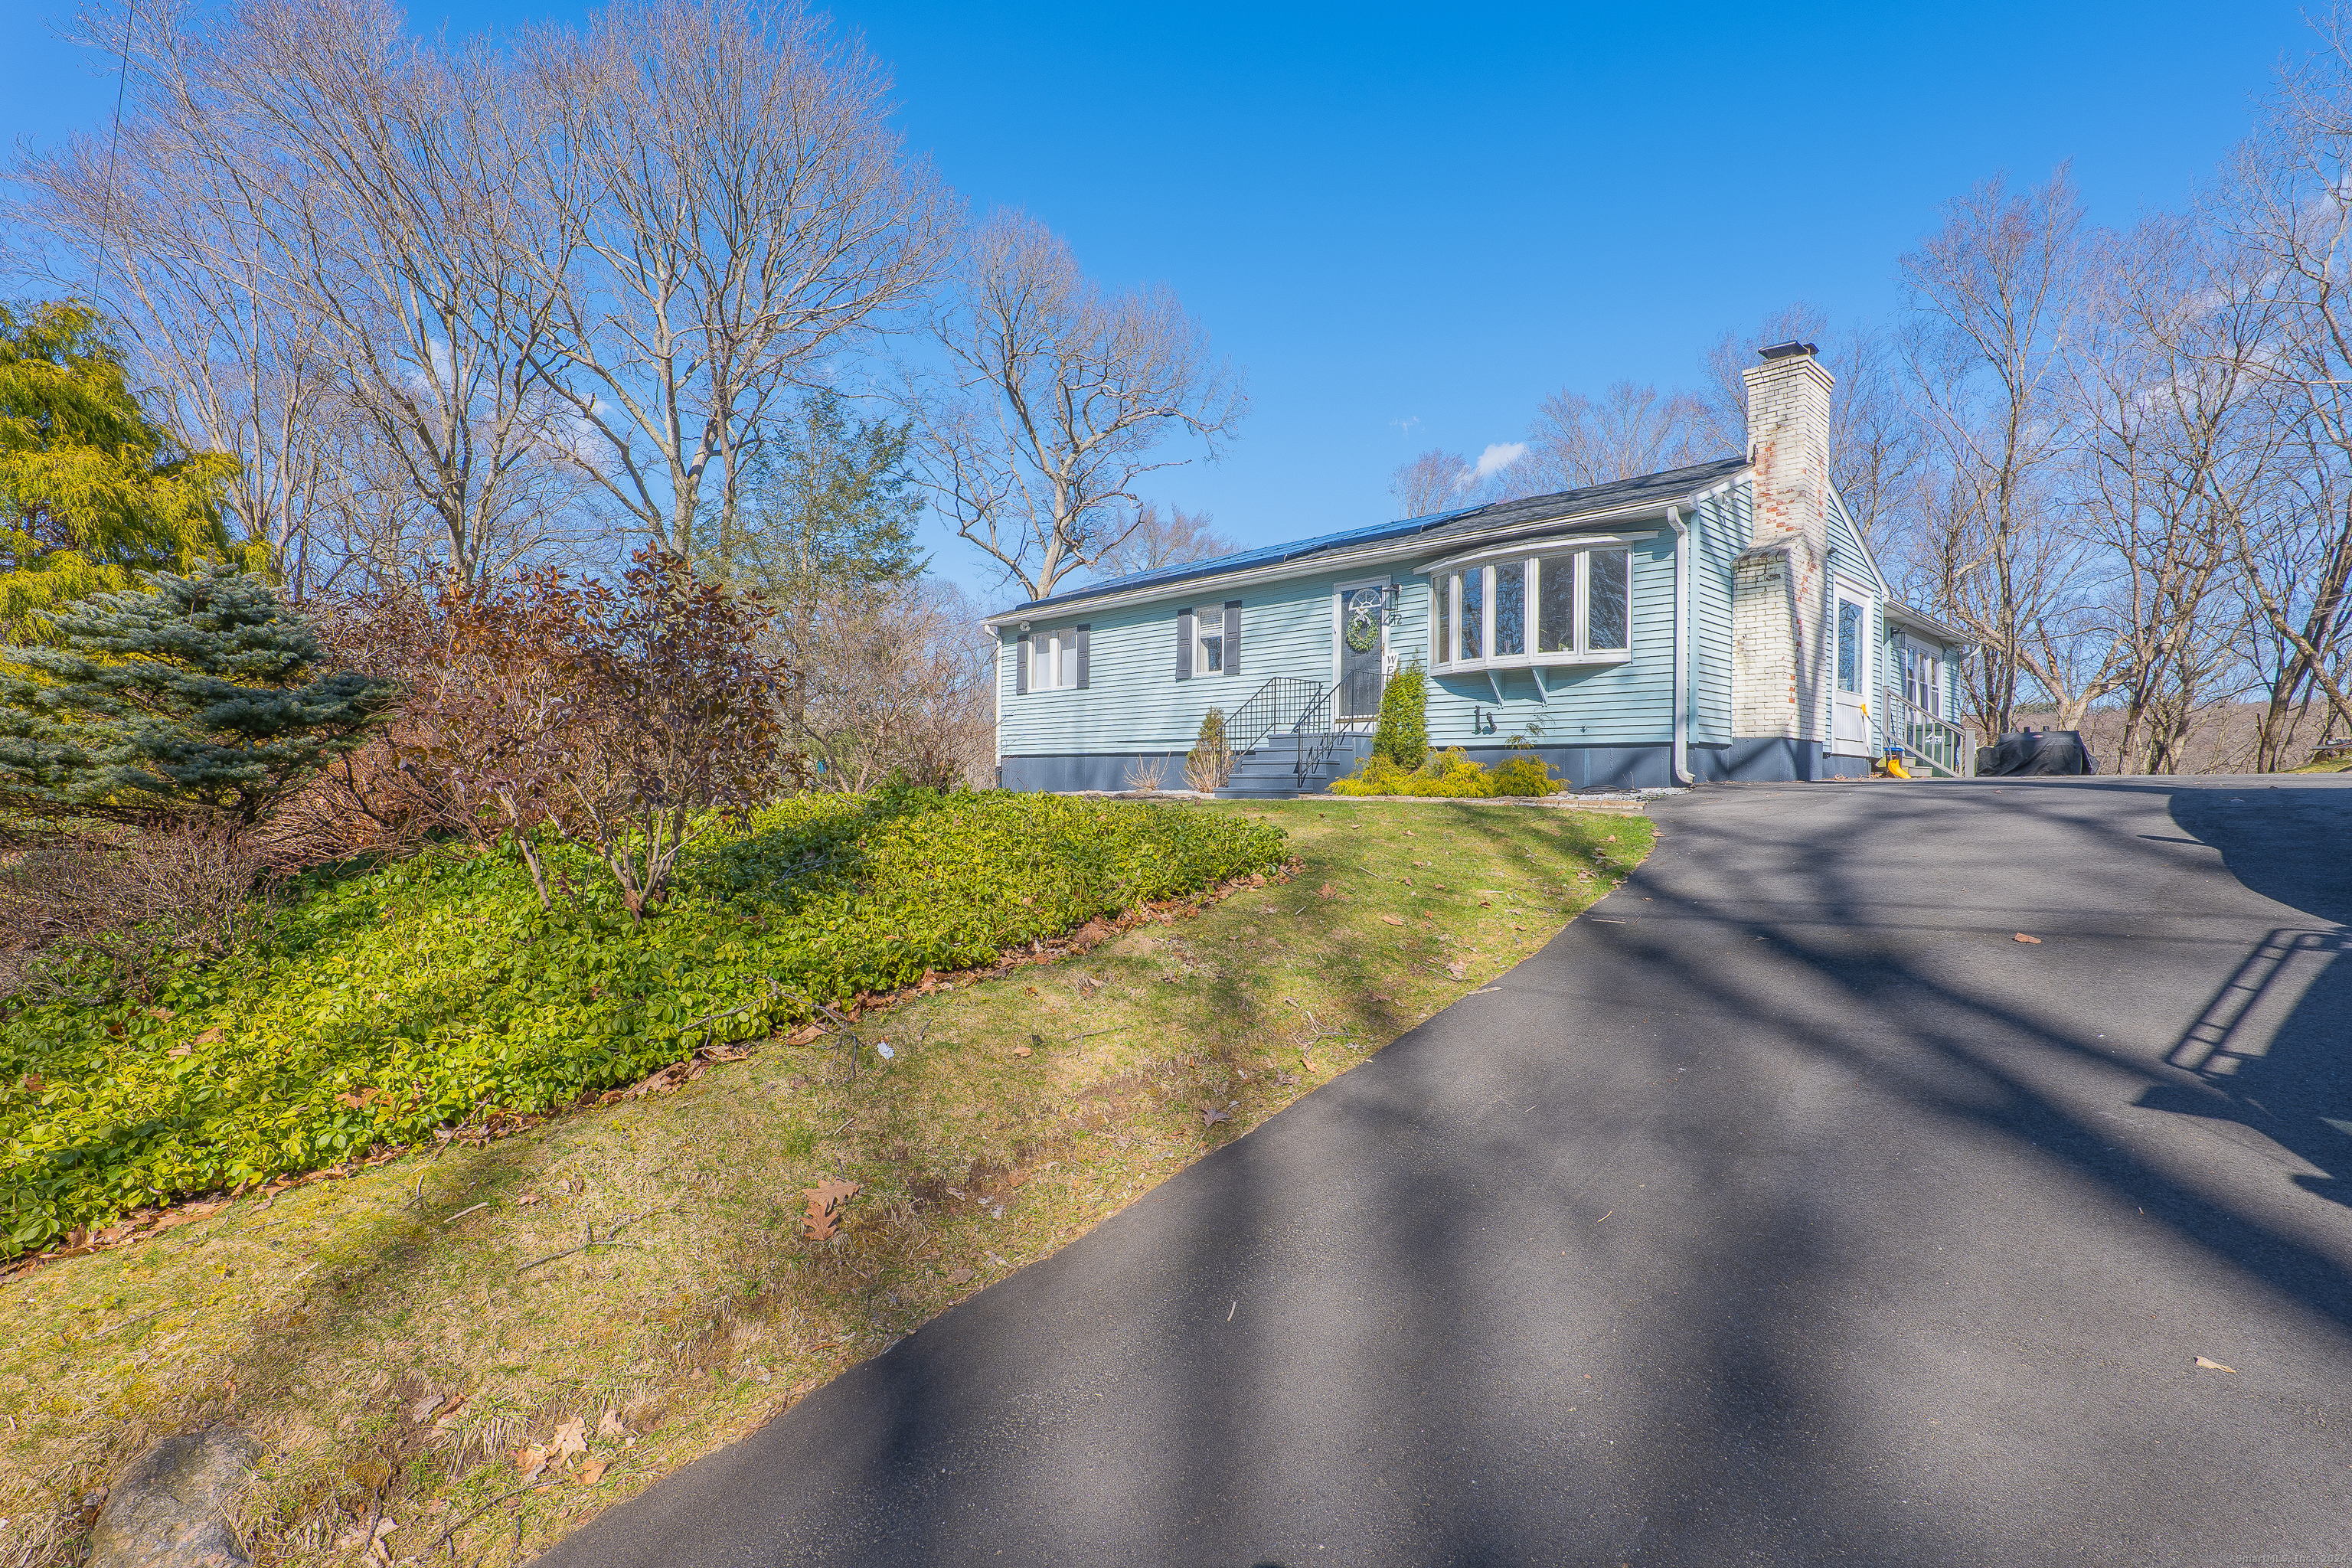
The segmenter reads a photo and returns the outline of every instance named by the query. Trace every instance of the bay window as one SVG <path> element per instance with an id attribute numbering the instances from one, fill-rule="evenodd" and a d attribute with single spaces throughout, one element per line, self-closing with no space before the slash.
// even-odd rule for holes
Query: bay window
<path id="1" fill-rule="evenodd" d="M 1544 554 L 1516 556 L 1442 572 L 1433 578 L 1433 662 L 1437 668 L 1613 660 L 1630 653 L 1631 554 L 1624 547 L 1598 547 Z"/>

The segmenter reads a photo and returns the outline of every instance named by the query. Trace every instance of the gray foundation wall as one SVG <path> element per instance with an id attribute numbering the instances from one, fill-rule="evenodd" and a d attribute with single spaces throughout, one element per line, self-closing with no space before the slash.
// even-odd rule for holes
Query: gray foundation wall
<path id="1" fill-rule="evenodd" d="M 1160 788 L 1187 789 L 1183 770 L 1185 752 L 1170 752 L 1055 754 L 1004 757 L 1000 760 L 1000 785 L 1007 790 L 1057 792 L 1087 790 L 1122 791 L 1137 787 L 1132 776 L 1135 768 L 1160 763 Z"/>
<path id="2" fill-rule="evenodd" d="M 1866 757 L 1827 754 L 1820 742 L 1776 737 L 1738 739 L 1727 744 L 1689 744 L 1686 754 L 1693 777 L 1701 782 L 1793 782 L 1867 775 L 1871 766 Z M 1183 789 L 1183 752 L 1009 756 L 1001 760 L 1002 787 L 1025 791 L 1124 790 L 1134 787 L 1130 774 L 1139 764 L 1160 763 L 1162 787 Z M 1672 787 L 1674 784 L 1671 747 L 1665 744 L 1625 746 L 1559 746 L 1528 748 L 1577 791 Z M 1464 747 L 1470 758 L 1490 768 L 1522 753 L 1508 747 Z"/>

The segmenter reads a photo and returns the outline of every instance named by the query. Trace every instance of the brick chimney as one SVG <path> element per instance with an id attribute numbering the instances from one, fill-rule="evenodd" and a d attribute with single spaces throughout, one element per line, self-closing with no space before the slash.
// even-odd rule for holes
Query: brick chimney
<path id="1" fill-rule="evenodd" d="M 1749 546 L 1734 565 L 1734 735 L 1826 743 L 1831 739 L 1825 637 L 1830 476 L 1830 400 L 1834 383 L 1811 343 L 1785 342 L 1759 350 L 1761 363 L 1744 371 L 1754 507 Z"/>

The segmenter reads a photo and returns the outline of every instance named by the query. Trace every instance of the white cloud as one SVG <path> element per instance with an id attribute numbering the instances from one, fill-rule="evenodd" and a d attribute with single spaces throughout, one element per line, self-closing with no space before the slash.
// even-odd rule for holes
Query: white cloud
<path id="1" fill-rule="evenodd" d="M 1484 481 L 1510 468 L 1526 456 L 1529 447 L 1523 442 L 1489 444 L 1481 454 L 1473 469 L 1471 477 L 1473 482 Z"/>

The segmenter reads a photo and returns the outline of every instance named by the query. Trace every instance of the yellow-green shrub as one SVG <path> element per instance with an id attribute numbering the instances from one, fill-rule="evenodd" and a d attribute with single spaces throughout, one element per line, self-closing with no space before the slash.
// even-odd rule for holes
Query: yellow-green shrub
<path id="1" fill-rule="evenodd" d="M 1545 763 L 1531 755 L 1514 756 L 1490 772 L 1457 747 L 1434 754 L 1418 770 L 1407 770 L 1378 754 L 1369 757 L 1353 773 L 1332 782 L 1329 792 L 1344 795 L 1407 795 L 1457 798 L 1547 795 L 1558 792 L 1560 784 Z"/>

